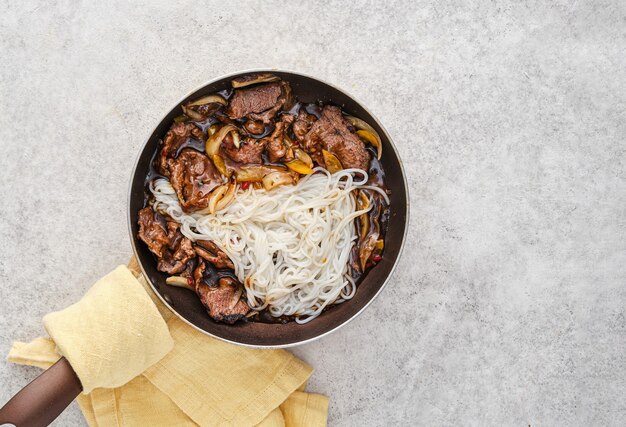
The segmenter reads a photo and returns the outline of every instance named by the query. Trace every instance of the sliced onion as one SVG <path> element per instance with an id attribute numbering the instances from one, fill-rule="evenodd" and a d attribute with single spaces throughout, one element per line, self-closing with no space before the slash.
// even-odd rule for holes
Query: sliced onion
<path id="1" fill-rule="evenodd" d="M 232 131 L 234 132 L 231 132 L 233 140 L 233 143 L 238 150 L 240 147 L 240 136 L 238 132 L 236 131 Z"/>
<path id="2" fill-rule="evenodd" d="M 218 95 L 210 95 L 203 97 L 196 100 L 191 103 L 187 104 L 187 107 L 204 105 L 207 104 L 214 103 L 218 103 L 225 106 L 227 104 L 225 99 Z"/>
<path id="3" fill-rule="evenodd" d="M 382 142 L 380 137 L 373 127 L 366 122 L 360 119 L 353 116 L 344 116 L 344 118 L 359 130 L 365 130 L 369 132 L 373 135 L 377 142 L 376 144 L 373 143 L 371 144 L 377 147 L 377 156 L 379 160 L 382 155 Z"/>
<path id="4" fill-rule="evenodd" d="M 322 152 L 326 168 L 331 174 L 339 171 L 343 169 L 343 167 L 339 159 L 333 154 L 323 149 Z"/>
<path id="5" fill-rule="evenodd" d="M 205 145 L 205 150 L 207 154 L 211 157 L 219 153 L 219 148 L 225 136 L 230 132 L 237 131 L 236 127 L 230 124 L 225 124 L 227 125 L 222 126 L 219 130 L 208 138 Z"/>
<path id="6" fill-rule="evenodd" d="M 238 184 L 233 182 L 233 183 L 229 184 L 228 189 L 228 190 L 224 195 L 218 202 L 215 207 L 216 212 L 221 210 L 228 206 L 234 199 L 237 190 Z"/>
<path id="7" fill-rule="evenodd" d="M 224 160 L 223 159 L 219 154 L 215 154 L 212 158 L 214 164 L 217 170 L 224 176 L 230 176 L 230 171 L 225 164 Z"/>
<path id="8" fill-rule="evenodd" d="M 285 163 L 288 168 L 300 174 L 306 175 L 314 173 L 313 172 L 312 168 L 303 162 L 303 161 L 297 159 L 289 162 Z"/>
<path id="9" fill-rule="evenodd" d="M 272 82 L 280 80 L 279 77 L 269 73 L 263 73 L 250 76 L 245 76 L 234 79 L 231 82 L 233 88 L 240 88 L 255 84 L 262 83 Z"/>
<path id="10" fill-rule="evenodd" d="M 246 182 L 246 181 L 255 183 L 257 182 L 261 182 L 264 176 L 276 171 L 285 171 L 285 169 L 274 166 L 268 166 L 260 165 L 258 166 L 245 166 L 238 169 L 235 172 L 236 181 L 239 182 Z"/>
<path id="11" fill-rule="evenodd" d="M 211 194 L 209 200 L 208 208 L 210 213 L 213 214 L 215 213 L 217 204 L 222 198 L 226 192 L 229 186 L 225 185 L 221 185 L 211 192 Z"/>
<path id="12" fill-rule="evenodd" d="M 262 181 L 264 189 L 268 191 L 279 186 L 283 185 L 294 184 L 294 176 L 288 172 L 284 171 L 275 171 L 263 177 Z"/>
<path id="13" fill-rule="evenodd" d="M 303 150 L 299 148 L 295 148 L 297 149 L 294 149 L 294 154 L 296 158 L 306 164 L 309 168 L 313 168 L 314 164 L 310 156 Z"/>
<path id="14" fill-rule="evenodd" d="M 194 290 L 193 286 L 190 285 L 187 277 L 179 276 L 171 276 L 166 278 L 166 284 L 173 286 Z"/>
<path id="15" fill-rule="evenodd" d="M 220 126 L 219 124 L 213 124 L 207 129 L 207 133 L 209 137 L 210 136 L 214 134 L 219 130 Z"/>
<path id="16" fill-rule="evenodd" d="M 195 121 L 201 121 L 205 119 L 205 117 L 201 114 L 195 111 L 187 106 L 184 105 L 181 107 L 183 112 L 190 118 Z"/>
<path id="17" fill-rule="evenodd" d="M 371 132 L 367 130 L 359 130 L 355 133 L 360 137 L 368 142 L 372 145 L 377 148 L 377 158 L 380 160 L 382 156 L 382 145 L 377 137 Z"/>
<path id="18" fill-rule="evenodd" d="M 378 233 L 374 232 L 368 236 L 365 240 L 361 242 L 359 249 L 359 256 L 360 264 L 362 272 L 364 272 L 368 261 L 374 249 L 376 242 L 378 239 Z"/>
<path id="19" fill-rule="evenodd" d="M 359 237 L 361 241 L 365 238 L 370 228 L 369 215 L 368 213 L 364 213 L 359 216 L 359 223 L 360 227 L 359 232 Z M 356 199 L 357 209 L 360 210 L 369 209 L 371 203 L 369 198 L 364 191 L 360 190 L 358 193 L 357 200 Z"/>

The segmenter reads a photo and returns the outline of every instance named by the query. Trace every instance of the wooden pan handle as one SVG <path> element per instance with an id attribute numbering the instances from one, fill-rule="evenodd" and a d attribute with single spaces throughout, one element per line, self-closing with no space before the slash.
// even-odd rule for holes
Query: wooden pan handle
<path id="1" fill-rule="evenodd" d="M 0 425 L 7 423 L 20 427 L 34 427 L 47 426 L 62 413 L 65 408 L 71 403 L 82 390 L 82 385 L 66 358 L 61 359 L 26 386 L 5 404 L 0 410 Z"/>

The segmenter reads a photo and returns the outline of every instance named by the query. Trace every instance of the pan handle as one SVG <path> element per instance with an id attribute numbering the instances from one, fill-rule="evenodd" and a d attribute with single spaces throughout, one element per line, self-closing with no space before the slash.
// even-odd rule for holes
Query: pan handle
<path id="1" fill-rule="evenodd" d="M 62 413 L 65 408 L 71 403 L 82 390 L 82 386 L 76 374 L 69 363 L 65 358 L 61 359 L 26 386 L 5 404 L 0 410 L 0 425 L 7 423 L 20 427 L 34 427 L 47 426 Z"/>

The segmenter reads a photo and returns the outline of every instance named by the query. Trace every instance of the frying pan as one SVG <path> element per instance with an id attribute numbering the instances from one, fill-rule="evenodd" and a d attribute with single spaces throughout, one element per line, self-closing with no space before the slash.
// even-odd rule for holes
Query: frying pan
<path id="1" fill-rule="evenodd" d="M 387 132 L 374 116 L 360 103 L 344 91 L 319 79 L 295 72 L 263 69 L 265 70 L 249 70 L 221 77 L 205 84 L 182 99 L 163 117 L 141 149 L 132 172 L 128 202 L 128 223 L 133 251 L 143 273 L 153 290 L 167 307 L 193 328 L 205 334 L 234 344 L 259 348 L 284 348 L 307 343 L 327 335 L 351 321 L 363 311 L 382 290 L 388 281 L 398 261 L 403 247 L 408 225 L 409 206 L 408 201 L 408 188 L 402 162 L 396 149 Z M 353 298 L 326 311 L 312 321 L 303 325 L 292 322 L 286 324 L 253 322 L 228 325 L 212 321 L 195 293 L 165 284 L 166 275 L 156 269 L 156 260 L 145 244 L 137 239 L 137 213 L 145 204 L 145 181 L 152 159 L 160 140 L 166 133 L 175 117 L 182 114 L 181 104 L 218 91 L 230 88 L 232 79 L 244 75 L 258 72 L 270 72 L 289 82 L 298 100 L 307 103 L 319 101 L 340 106 L 345 112 L 369 123 L 380 135 L 383 146 L 382 164 L 385 171 L 387 185 L 390 190 L 390 217 L 385 238 L 385 248 L 382 260 L 362 278 Z M 80 383 L 66 360 L 63 358 L 20 392 L 0 410 L 0 423 L 12 422 L 18 426 L 45 425 L 52 421 L 81 390 Z"/>

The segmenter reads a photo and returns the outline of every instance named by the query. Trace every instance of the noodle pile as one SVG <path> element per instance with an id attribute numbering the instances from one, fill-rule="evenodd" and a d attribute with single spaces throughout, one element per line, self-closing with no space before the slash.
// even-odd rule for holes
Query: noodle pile
<path id="1" fill-rule="evenodd" d="M 155 198 L 154 208 L 167 214 L 181 224 L 181 233 L 192 240 L 211 240 L 233 260 L 235 275 L 245 285 L 248 305 L 255 311 L 266 309 L 277 318 L 282 315 L 295 316 L 298 323 L 306 323 L 319 315 L 326 306 L 352 298 L 357 288 L 348 271 L 348 264 L 352 248 L 357 238 L 354 219 L 370 209 L 357 211 L 353 191 L 361 187 L 378 191 L 386 198 L 382 190 L 364 185 L 369 177 L 363 170 L 347 169 L 330 175 L 325 169 L 315 168 L 314 174 L 306 176 L 295 185 L 282 186 L 270 191 L 251 187 L 246 190 L 239 190 L 235 199 L 230 205 L 214 214 L 204 212 L 184 213 L 168 180 L 162 178 L 154 180 L 149 187 Z"/>

